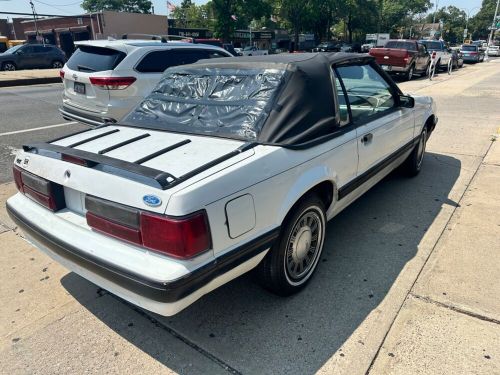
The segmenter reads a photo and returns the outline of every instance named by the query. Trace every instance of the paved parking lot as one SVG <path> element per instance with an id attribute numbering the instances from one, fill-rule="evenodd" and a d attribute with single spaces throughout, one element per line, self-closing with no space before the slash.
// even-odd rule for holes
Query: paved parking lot
<path id="1" fill-rule="evenodd" d="M 7 374 L 40 373 L 72 373 L 297 374 L 323 373 L 327 374 L 500 373 L 500 330 L 499 273 L 500 145 L 493 141 L 500 131 L 500 62 L 491 62 L 466 67 L 450 76 L 441 73 L 433 82 L 423 79 L 400 84 L 404 92 L 433 96 L 438 104 L 439 123 L 429 142 L 422 172 L 415 180 L 392 174 L 329 223 L 324 253 L 316 276 L 304 292 L 289 298 L 280 298 L 264 291 L 247 274 L 204 297 L 186 310 L 171 318 L 160 317 L 123 302 L 73 273 L 69 273 L 24 241 L 5 214 L 4 202 L 15 190 L 10 179 L 11 151 L 28 141 L 46 140 L 81 129 L 82 125 L 64 122 L 58 113 L 60 84 L 0 89 L 0 202 L 0 257 L 4 272 L 0 277 L 0 371 Z"/>

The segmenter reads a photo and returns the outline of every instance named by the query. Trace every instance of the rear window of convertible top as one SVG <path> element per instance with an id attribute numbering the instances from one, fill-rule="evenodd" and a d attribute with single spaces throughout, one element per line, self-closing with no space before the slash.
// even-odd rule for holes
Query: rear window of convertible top
<path id="1" fill-rule="evenodd" d="M 263 124 L 271 109 L 279 87 L 284 79 L 285 71 L 277 69 L 258 69 L 182 68 L 176 67 L 167 69 L 162 79 L 150 95 L 143 100 L 134 111 L 125 118 L 122 123 L 137 126 L 162 130 L 193 134 L 208 135 L 251 141 L 256 140 Z"/>

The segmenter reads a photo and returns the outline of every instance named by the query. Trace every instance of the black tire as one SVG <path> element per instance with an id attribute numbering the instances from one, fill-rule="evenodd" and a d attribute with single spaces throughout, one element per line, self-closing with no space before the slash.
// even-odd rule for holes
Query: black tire
<path id="1" fill-rule="evenodd" d="M 56 69 L 62 69 L 64 65 L 64 63 L 60 60 L 54 60 L 51 65 L 51 68 Z"/>
<path id="2" fill-rule="evenodd" d="M 283 296 L 288 296 L 298 292 L 305 287 L 312 277 L 317 267 L 323 249 L 326 226 L 326 215 L 323 201 L 316 194 L 312 194 L 303 198 L 288 215 L 282 226 L 280 236 L 257 268 L 256 273 L 259 282 L 267 289 L 276 294 Z"/>
<path id="3" fill-rule="evenodd" d="M 408 71 L 404 74 L 404 78 L 406 81 L 410 81 L 413 77 L 415 73 L 415 69 L 414 65 L 411 65 Z"/>
<path id="4" fill-rule="evenodd" d="M 13 62 L 7 61 L 2 64 L 2 70 L 5 71 L 13 71 L 17 70 L 17 66 Z"/>
<path id="5" fill-rule="evenodd" d="M 417 176 L 420 172 L 422 167 L 428 135 L 427 127 L 425 125 L 420 135 L 418 143 L 415 146 L 411 153 L 405 161 L 402 166 L 402 171 L 410 177 Z"/>

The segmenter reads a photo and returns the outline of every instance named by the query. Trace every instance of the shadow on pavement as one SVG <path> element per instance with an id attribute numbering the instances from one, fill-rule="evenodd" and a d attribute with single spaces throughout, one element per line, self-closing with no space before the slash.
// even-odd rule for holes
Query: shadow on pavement
<path id="1" fill-rule="evenodd" d="M 409 179 L 394 172 L 330 222 L 323 257 L 315 276 L 303 292 L 288 298 L 277 297 L 260 288 L 249 275 L 243 276 L 207 295 L 174 317 L 161 317 L 148 313 L 160 322 L 241 372 L 255 374 L 310 374 L 316 372 L 343 344 L 384 298 L 407 262 L 416 255 L 418 245 L 444 204 L 457 205 L 447 198 L 460 173 L 461 164 L 459 160 L 445 155 L 427 153 L 422 173 L 418 177 Z M 171 334 L 153 324 L 147 334 L 156 336 L 157 340 L 138 340 L 144 333 L 119 330 L 123 323 L 110 318 L 98 305 L 81 300 L 82 304 L 107 325 L 142 350 L 161 362 L 158 350 L 170 351 L 168 347 L 162 347 L 162 336 Z M 62 279 L 63 285 L 77 300 L 82 288 L 96 288 L 92 284 L 72 273 Z M 174 371 L 185 367 L 173 361 L 163 363 Z M 130 315 L 122 318 L 128 321 L 138 316 L 131 308 Z"/>

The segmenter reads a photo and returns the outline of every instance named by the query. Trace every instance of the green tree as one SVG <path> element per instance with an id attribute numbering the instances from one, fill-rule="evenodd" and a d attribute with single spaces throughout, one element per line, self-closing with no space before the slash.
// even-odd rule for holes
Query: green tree
<path id="1" fill-rule="evenodd" d="M 477 14 L 473 17 L 471 19 L 469 23 L 469 28 L 473 39 L 487 39 L 489 35 L 490 31 L 488 29 L 492 24 L 495 12 L 496 6 L 496 0 L 483 0 L 481 8 Z"/>
<path id="2" fill-rule="evenodd" d="M 435 14 L 435 19 L 443 22 L 443 39 L 453 44 L 461 43 L 463 38 L 463 31 L 466 25 L 466 21 L 467 15 L 465 11 L 458 8 L 454 6 L 449 6 L 439 9 Z M 426 22 L 431 23 L 434 18 L 434 13 L 432 13 L 427 15 Z"/>
<path id="3" fill-rule="evenodd" d="M 81 5 L 84 10 L 88 12 L 95 12 L 105 10 L 121 11 L 125 12 L 138 13 L 151 13 L 152 3 L 150 0 L 84 0 Z"/>

